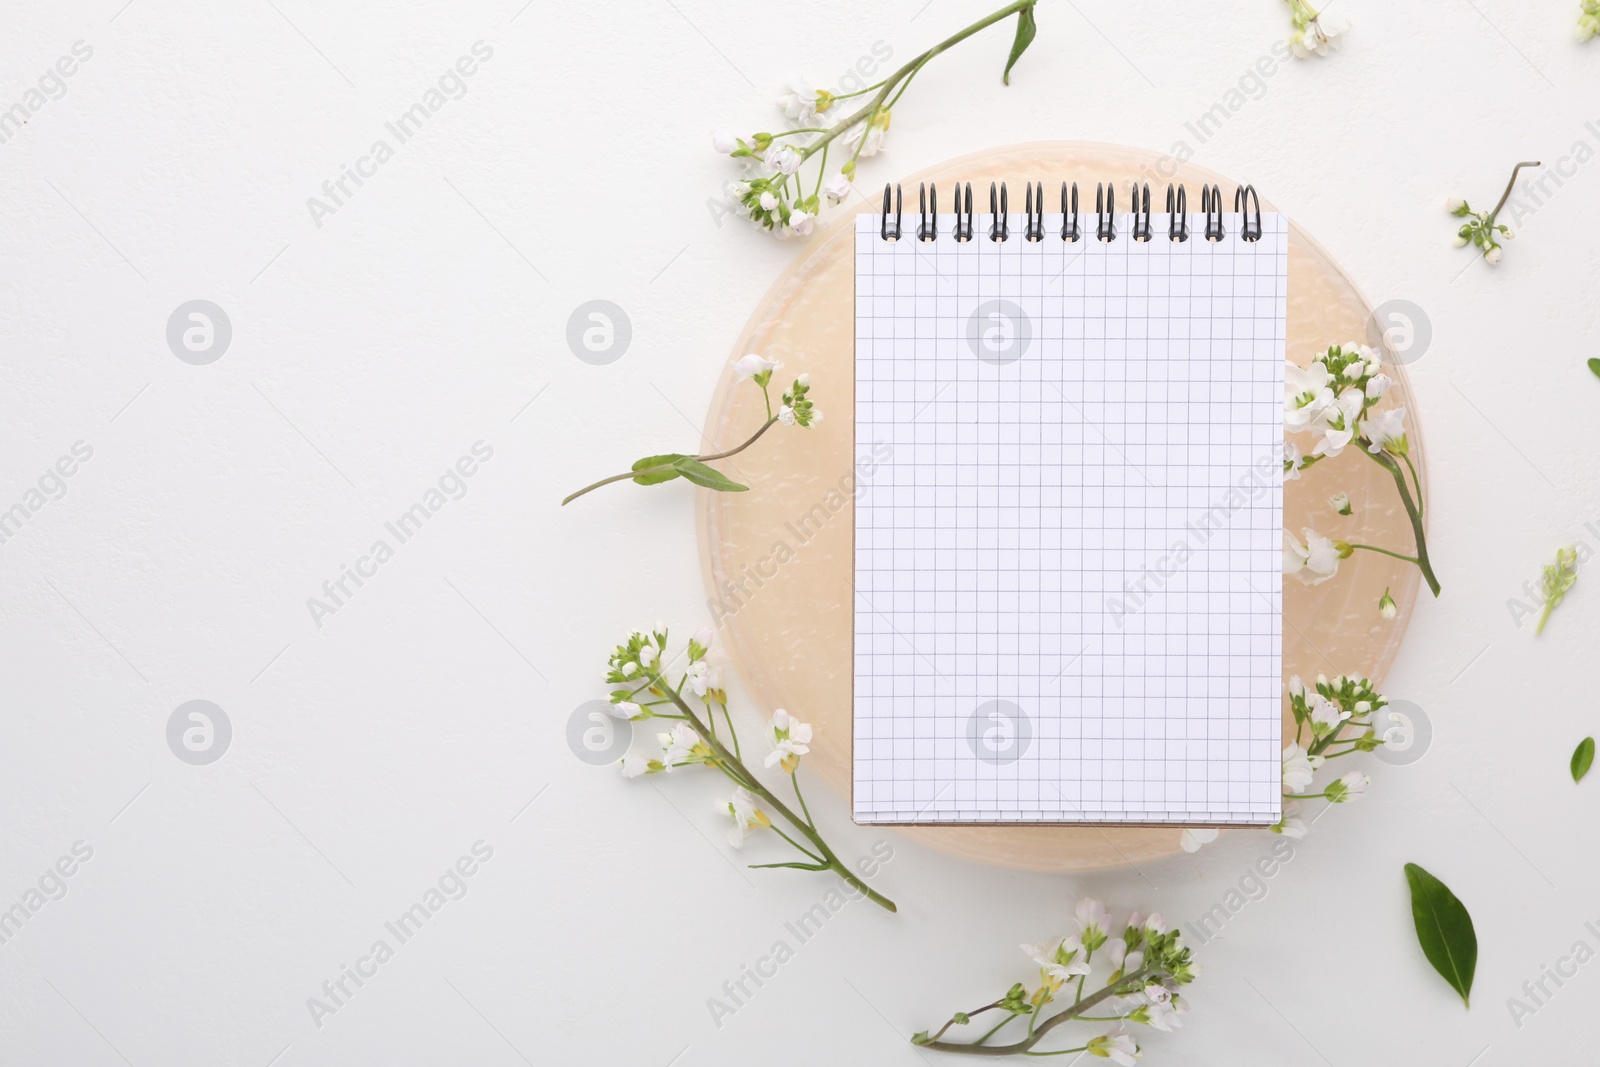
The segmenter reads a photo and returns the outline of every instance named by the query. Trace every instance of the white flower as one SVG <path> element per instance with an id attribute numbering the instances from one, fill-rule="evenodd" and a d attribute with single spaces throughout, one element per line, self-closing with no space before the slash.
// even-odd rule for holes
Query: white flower
<path id="1" fill-rule="evenodd" d="M 1171 998 L 1171 992 L 1164 986 L 1157 982 L 1149 982 L 1143 989 L 1144 996 L 1153 1004 L 1167 1004 Z"/>
<path id="2" fill-rule="evenodd" d="M 1303 457 L 1300 448 L 1292 441 L 1286 441 L 1284 445 L 1284 480 L 1298 480 L 1301 475 L 1300 464 Z"/>
<path id="3" fill-rule="evenodd" d="M 1369 452 L 1377 454 L 1386 450 L 1402 455 L 1408 452 L 1408 444 L 1403 423 L 1406 411 L 1405 406 L 1385 410 L 1367 419 L 1365 425 L 1365 432 L 1371 443 L 1368 447 Z"/>
<path id="4" fill-rule="evenodd" d="M 1144 1023 L 1164 1032 L 1169 1032 L 1182 1026 L 1181 1017 L 1189 1012 L 1189 1007 L 1186 1001 L 1174 998 L 1159 1001 L 1153 1000 L 1143 1009 Z"/>
<path id="5" fill-rule="evenodd" d="M 716 687 L 713 683 L 713 670 L 702 660 L 691 665 L 687 673 L 688 682 L 692 691 L 699 697 L 705 697 L 707 690 Z"/>
<path id="6" fill-rule="evenodd" d="M 1085 897 L 1076 905 L 1075 916 L 1081 932 L 1088 941 L 1092 931 L 1097 934 L 1103 934 L 1106 928 L 1106 910 L 1103 904 L 1096 899 Z"/>
<path id="7" fill-rule="evenodd" d="M 1310 693 L 1307 697 L 1307 704 L 1314 733 L 1320 736 L 1325 733 L 1333 732 L 1346 719 L 1350 717 L 1350 712 L 1345 711 L 1336 704 L 1318 693 Z"/>
<path id="8" fill-rule="evenodd" d="M 726 155 L 731 153 L 738 148 L 738 138 L 731 131 L 724 129 L 717 129 L 712 134 L 713 149 L 719 154 Z"/>
<path id="9" fill-rule="evenodd" d="M 1314 359 L 1304 370 L 1291 362 L 1285 362 L 1285 425 L 1291 430 L 1308 429 L 1311 423 L 1335 398 L 1331 385 L 1332 377 L 1325 364 Z"/>
<path id="10" fill-rule="evenodd" d="M 801 156 L 793 147 L 786 145 L 782 145 L 769 149 L 765 157 L 765 162 L 780 173 L 788 175 L 796 173 L 800 168 L 803 161 Z"/>
<path id="11" fill-rule="evenodd" d="M 665 751 L 661 761 L 669 768 L 674 765 L 689 760 L 694 747 L 699 743 L 699 736 L 686 723 L 677 723 L 671 733 L 658 733 L 658 739 Z"/>
<path id="12" fill-rule="evenodd" d="M 1370 782 L 1370 777 L 1359 772 L 1352 772 L 1329 784 L 1324 791 L 1330 803 L 1342 803 L 1358 799 L 1362 796 Z"/>
<path id="13" fill-rule="evenodd" d="M 1086 975 L 1090 973 L 1090 964 L 1083 958 L 1086 954 L 1080 938 L 1074 935 L 1033 945 L 1021 945 L 1022 951 L 1040 965 L 1042 971 L 1051 978 L 1059 982 L 1064 982 L 1077 975 Z"/>
<path id="14" fill-rule="evenodd" d="M 1129 1035 L 1119 1029 L 1090 1039 L 1084 1047 L 1090 1055 L 1110 1060 L 1119 1067 L 1135 1067 L 1136 1058 L 1139 1054 L 1138 1046 Z"/>
<path id="15" fill-rule="evenodd" d="M 1387 620 L 1393 620 L 1397 615 L 1397 604 L 1387 586 L 1379 602 L 1379 608 L 1380 616 Z"/>
<path id="16" fill-rule="evenodd" d="M 1362 391 L 1351 387 L 1340 392 L 1331 404 L 1324 407 L 1314 419 L 1312 428 L 1321 431 L 1323 435 L 1314 446 L 1313 453 L 1331 458 L 1338 456 L 1353 437 L 1357 421 L 1365 408 L 1365 397 Z"/>
<path id="17" fill-rule="evenodd" d="M 1470 238 L 1458 232 L 1452 239 L 1452 245 L 1457 248 L 1464 247 L 1468 244 Z"/>
<path id="18" fill-rule="evenodd" d="M 648 773 L 648 760 L 641 756 L 630 752 L 619 761 L 622 776 L 626 778 L 635 778 Z"/>
<path id="19" fill-rule="evenodd" d="M 1510 227 L 1501 227 L 1500 233 L 1503 240 L 1510 240 L 1515 238 L 1515 233 Z"/>
<path id="20" fill-rule="evenodd" d="M 779 200 L 771 191 L 764 191 L 759 195 L 758 202 L 763 211 L 773 212 L 779 205 Z"/>
<path id="21" fill-rule="evenodd" d="M 1145 919 L 1144 927 L 1148 932 L 1156 934 L 1163 934 L 1167 932 L 1167 925 L 1164 920 L 1163 916 L 1159 913 L 1153 913 Z"/>
<path id="22" fill-rule="evenodd" d="M 1454 215 L 1463 211 L 1467 206 L 1466 200 L 1459 198 L 1449 198 L 1446 202 L 1446 208 L 1447 212 Z"/>
<path id="23" fill-rule="evenodd" d="M 853 190 L 852 184 L 849 178 L 842 173 L 837 173 L 825 182 L 822 191 L 831 203 L 839 203 L 847 199 Z"/>
<path id="24" fill-rule="evenodd" d="M 782 366 L 781 361 L 768 359 L 758 354 L 751 353 L 739 358 L 734 364 L 734 368 L 739 375 L 747 378 L 752 377 L 759 373 L 775 371 Z"/>
<path id="25" fill-rule="evenodd" d="M 1338 48 L 1337 38 L 1349 29 L 1351 23 L 1337 15 L 1320 14 L 1309 20 L 1303 29 L 1291 36 L 1290 43 L 1296 56 L 1301 59 L 1314 55 L 1327 56 Z"/>
<path id="26" fill-rule="evenodd" d="M 1306 541 L 1303 545 L 1286 530 L 1284 534 L 1286 544 L 1284 551 L 1284 574 L 1298 576 L 1303 583 L 1310 585 L 1320 584 L 1337 574 L 1340 558 L 1339 551 L 1330 539 L 1309 529 L 1305 529 Z"/>
<path id="27" fill-rule="evenodd" d="M 831 95 L 817 90 L 810 82 L 803 78 L 795 78 L 788 83 L 788 91 L 777 99 L 776 104 L 788 118 L 798 120 L 804 125 L 811 125 L 820 111 L 825 111 L 833 101 Z"/>
<path id="28" fill-rule="evenodd" d="M 798 758 L 809 752 L 809 744 L 813 738 L 812 726 L 799 721 L 784 709 L 780 708 L 774 711 L 768 726 L 768 736 L 775 750 L 766 757 L 765 766 L 771 767 L 781 763 L 786 771 L 792 773 L 798 764 Z"/>
<path id="29" fill-rule="evenodd" d="M 1292 697 L 1300 697 L 1304 695 L 1305 689 L 1302 679 L 1297 675 L 1292 675 L 1286 684 L 1286 688 Z"/>
<path id="30" fill-rule="evenodd" d="M 1284 805 L 1282 817 L 1279 822 L 1271 827 L 1271 831 L 1296 840 L 1304 839 L 1308 830 L 1306 822 L 1298 816 L 1300 805 L 1295 801 L 1287 801 Z"/>
<path id="31" fill-rule="evenodd" d="M 796 417 L 792 407 L 788 405 L 780 405 L 778 416 L 778 421 L 785 425 L 795 425 L 796 421 Z"/>
<path id="32" fill-rule="evenodd" d="M 745 839 L 752 830 L 771 826 L 771 820 L 757 808 L 757 798 L 742 787 L 736 787 L 729 801 L 716 801 L 713 809 L 731 816 L 733 824 L 728 835 L 729 843 L 735 848 L 742 848 Z"/>
<path id="33" fill-rule="evenodd" d="M 796 210 L 791 213 L 788 226 L 790 231 L 797 236 L 807 236 L 811 234 L 814 228 L 815 216 L 803 210 Z"/>
<path id="34" fill-rule="evenodd" d="M 1503 252 L 1502 248 L 1497 245 L 1492 247 L 1484 254 L 1484 258 L 1487 263 L 1492 266 L 1497 265 L 1501 260 Z"/>
<path id="35" fill-rule="evenodd" d="M 1348 493 L 1341 491 L 1330 498 L 1329 502 L 1333 509 L 1339 514 L 1344 516 L 1348 516 L 1352 514 L 1352 505 Z"/>
<path id="36" fill-rule="evenodd" d="M 1375 373 L 1368 381 L 1365 388 L 1365 394 L 1369 400 L 1375 400 L 1381 397 L 1388 391 L 1392 384 L 1392 379 L 1384 373 Z"/>
<path id="37" fill-rule="evenodd" d="M 648 670 L 658 662 L 659 656 L 656 646 L 647 644 L 640 649 L 638 656 L 638 660 L 642 667 Z"/>
<path id="38" fill-rule="evenodd" d="M 1180 838 L 1181 845 L 1185 852 L 1192 853 L 1198 852 L 1203 846 L 1216 840 L 1219 835 L 1218 829 L 1196 828 L 1184 828 Z"/>
<path id="39" fill-rule="evenodd" d="M 1325 757 L 1311 755 L 1294 740 L 1282 751 L 1282 777 L 1284 789 L 1291 793 L 1301 793 L 1311 785 L 1315 771 L 1324 762 Z"/>
<path id="40" fill-rule="evenodd" d="M 847 152 L 854 153 L 855 145 L 862 144 L 858 155 L 863 158 L 873 156 L 882 150 L 887 131 L 888 116 L 886 111 L 879 114 L 880 118 L 869 126 L 865 123 L 859 124 L 846 133 L 842 138 L 843 146 Z"/>
<path id="41" fill-rule="evenodd" d="M 636 703 L 627 701 L 619 701 L 609 705 L 607 709 L 608 713 L 617 719 L 631 720 L 643 717 L 645 709 Z"/>

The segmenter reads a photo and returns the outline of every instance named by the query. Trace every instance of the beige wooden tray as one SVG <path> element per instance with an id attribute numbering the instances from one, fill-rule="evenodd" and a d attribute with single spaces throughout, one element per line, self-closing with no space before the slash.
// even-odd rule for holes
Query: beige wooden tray
<path id="1" fill-rule="evenodd" d="M 817 728 L 804 772 L 849 796 L 852 698 L 852 497 L 847 479 L 853 471 L 850 424 L 853 408 L 853 222 L 842 210 L 823 233 L 815 235 L 757 306 L 729 359 L 754 351 L 783 360 L 782 382 L 809 371 L 816 403 L 829 417 L 814 429 L 776 427 L 728 470 L 752 491 L 728 495 L 699 489 L 699 544 L 709 606 L 719 618 L 718 639 L 763 714 L 783 706 Z M 1363 551 L 1345 562 L 1336 578 L 1316 588 L 1285 582 L 1284 675 L 1362 673 L 1380 681 L 1394 659 L 1420 589 L 1420 575 L 1411 565 Z M 1071 179 L 1089 187 L 1091 226 L 1094 183 L 1148 181 L 1159 209 L 1168 179 L 1186 183 L 1193 212 L 1201 183 L 1220 184 L 1230 207 L 1235 181 L 1149 151 L 1103 144 L 1056 142 L 1007 147 L 960 158 L 908 177 L 897 177 L 879 160 L 867 168 L 873 181 L 898 180 L 907 188 L 907 226 L 914 225 L 917 182 L 930 180 L 946 190 L 970 180 L 986 211 L 988 182 L 1044 181 L 1048 191 Z M 990 864 L 1030 870 L 1080 870 L 1136 864 L 1180 850 L 1177 828 L 1017 827 L 908 827 L 897 831 L 947 853 Z M 1412 551 L 1411 531 L 1392 482 L 1377 464 L 1349 451 L 1286 484 L 1285 524 L 1296 533 L 1308 525 L 1332 537 Z M 1289 357 L 1299 363 L 1331 344 L 1367 340 L 1368 304 L 1355 285 L 1309 236 L 1290 224 L 1288 335 Z M 729 370 L 712 398 L 706 433 L 710 448 L 724 449 L 747 437 L 763 418 L 759 391 Z M 1407 405 L 1413 460 L 1426 477 L 1415 405 L 1402 368 L 1395 366 L 1395 402 Z M 1401 606 L 1398 619 L 1382 621 L 1375 605 L 1388 586 Z M 1327 499 L 1343 489 L 1356 507 L 1352 517 L 1337 516 Z"/>

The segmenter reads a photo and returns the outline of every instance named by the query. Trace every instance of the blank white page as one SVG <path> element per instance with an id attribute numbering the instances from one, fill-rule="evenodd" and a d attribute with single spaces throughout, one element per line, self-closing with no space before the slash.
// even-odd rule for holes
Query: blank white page
<path id="1" fill-rule="evenodd" d="M 1154 241 L 1131 240 L 1132 216 L 1119 215 L 1114 241 L 1096 241 L 1092 211 L 1079 241 L 1061 240 L 1061 216 L 1045 216 L 1045 239 L 1024 241 L 1022 215 L 1010 216 L 1007 242 L 988 240 L 989 216 L 976 216 L 972 242 L 953 240 L 953 216 L 939 216 L 936 240 L 915 240 L 916 214 L 907 213 L 902 241 L 882 241 L 877 212 L 857 216 L 855 445 L 887 445 L 888 457 L 855 502 L 853 809 L 857 822 L 1065 822 L 1271 825 L 1280 819 L 1283 385 L 1288 222 L 1281 214 L 1263 214 L 1260 241 L 1241 241 L 1238 215 L 1227 214 L 1224 240 L 1205 241 L 1203 215 L 1190 215 L 1188 242 L 1170 242 L 1166 215 L 1153 215 Z"/>

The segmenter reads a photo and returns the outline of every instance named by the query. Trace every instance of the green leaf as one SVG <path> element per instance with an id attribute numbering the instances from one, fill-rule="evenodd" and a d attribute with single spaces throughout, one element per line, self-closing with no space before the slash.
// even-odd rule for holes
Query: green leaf
<path id="1" fill-rule="evenodd" d="M 1592 358 L 1587 361 L 1588 368 L 1598 377 L 1600 377 L 1600 358 Z"/>
<path id="2" fill-rule="evenodd" d="M 691 458 L 682 454 L 666 454 L 662 455 L 644 457 L 634 463 L 630 469 L 634 471 L 640 471 L 655 467 L 663 467 L 667 469 L 636 476 L 632 479 L 638 484 L 645 485 L 658 484 L 679 477 L 681 472 L 670 468 L 678 461 Z"/>
<path id="3" fill-rule="evenodd" d="M 1471 917 L 1466 908 L 1447 886 L 1417 864 L 1406 863 L 1404 869 L 1410 890 L 1414 923 L 1421 948 L 1431 965 L 1462 996 L 1465 1006 L 1470 1007 L 1469 995 L 1474 976 L 1477 953 L 1477 941 Z"/>
<path id="4" fill-rule="evenodd" d="M 753 865 L 749 865 L 749 869 L 763 869 L 786 868 L 818 872 L 825 871 L 831 869 L 825 864 L 806 863 L 796 861 Z"/>
<path id="5" fill-rule="evenodd" d="M 749 490 L 747 486 L 731 481 L 720 472 L 690 457 L 681 457 L 672 464 L 685 478 L 696 484 L 713 490 L 727 492 L 740 492 Z"/>
<path id="6" fill-rule="evenodd" d="M 1037 31 L 1032 5 L 1019 10 L 1016 33 L 1003 76 L 1003 84 L 1009 85 L 1009 75 L 1013 67 L 1035 38 Z"/>
<path id="7" fill-rule="evenodd" d="M 1595 753 L 1595 741 L 1593 737 L 1586 737 L 1575 749 L 1571 758 L 1570 769 L 1574 781 L 1579 782 L 1589 771 L 1593 762 Z"/>

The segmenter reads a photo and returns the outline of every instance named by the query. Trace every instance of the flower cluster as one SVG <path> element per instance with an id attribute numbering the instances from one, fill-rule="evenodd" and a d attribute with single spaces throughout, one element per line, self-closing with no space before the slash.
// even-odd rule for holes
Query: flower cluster
<path id="1" fill-rule="evenodd" d="M 1339 46 L 1338 37 L 1350 29 L 1350 22 L 1337 15 L 1330 16 L 1317 11 L 1303 0 L 1287 0 L 1292 12 L 1293 32 L 1288 41 L 1297 58 L 1331 55 Z"/>
<path id="2" fill-rule="evenodd" d="M 1600 0 L 1582 0 L 1580 17 L 1578 23 L 1577 34 L 1579 42 L 1586 41 L 1600 34 Z"/>
<path id="3" fill-rule="evenodd" d="M 766 767 L 780 766 L 788 778 L 800 810 L 797 814 L 758 779 L 744 759 L 719 669 L 709 663 L 715 635 L 709 628 L 700 628 L 677 655 L 671 657 L 667 627 L 659 622 L 650 632 L 635 631 L 609 655 L 606 681 L 616 687 L 610 694 L 610 714 L 631 721 L 658 719 L 672 721 L 670 730 L 656 734 L 657 752 L 629 752 L 618 762 L 624 778 L 667 773 L 684 766 L 704 766 L 725 775 L 735 786 L 729 798 L 715 802 L 714 811 L 730 820 L 727 839 L 734 848 L 742 848 L 749 834 L 767 829 L 797 850 L 803 860 L 753 865 L 833 872 L 888 911 L 896 911 L 894 903 L 868 887 L 854 871 L 842 863 L 822 838 L 810 814 L 797 777 L 801 757 L 808 753 L 814 729 L 780 707 L 771 715 L 766 732 L 773 749 L 766 759 Z M 770 376 L 773 366 L 750 372 Z"/>
<path id="4" fill-rule="evenodd" d="M 1101 902 L 1085 898 L 1076 907 L 1076 932 L 1021 949 L 1040 968 L 1036 987 L 1017 982 L 1000 999 L 969 1012 L 958 1012 L 936 1032 L 921 1031 L 912 1037 L 913 1044 L 940 1051 L 995 1056 L 1011 1054 L 1054 1055 L 1085 1053 L 1128 1067 L 1142 1054 L 1128 1024 L 1170 1032 L 1179 1027 L 1191 1008 L 1179 991 L 1201 973 L 1178 932 L 1169 930 L 1160 915 L 1131 914 L 1121 927 L 1111 923 Z M 1041 1052 L 1030 1051 L 1052 1028 L 1071 1021 L 1116 1023 L 1109 1031 L 1088 1038 L 1077 1047 Z M 997 1024 L 972 1042 L 943 1039 L 952 1026 L 969 1026 L 974 1017 L 993 1011 L 1003 1014 Z M 1027 1031 L 1008 1044 L 989 1045 L 989 1041 L 1012 1022 L 1027 1023 Z M 1106 974 L 1099 990 L 1085 994 L 1086 980 L 1102 965 Z M 1047 1014 L 1046 1007 L 1057 1002 L 1066 1004 L 1061 1010 Z"/>
<path id="5" fill-rule="evenodd" d="M 1328 760 L 1356 752 L 1371 752 L 1384 743 L 1373 724 L 1373 716 L 1389 702 L 1363 676 L 1343 675 L 1330 679 L 1320 674 L 1308 688 L 1298 676 L 1291 677 L 1287 686 L 1296 729 L 1294 738 L 1282 752 L 1282 786 L 1285 799 L 1283 818 L 1271 830 L 1292 838 L 1304 838 L 1308 827 L 1299 814 L 1299 800 L 1321 797 L 1337 805 L 1361 798 L 1371 778 L 1360 772 L 1351 772 L 1325 784 L 1320 792 L 1308 793 L 1316 775 Z"/>
<path id="6" fill-rule="evenodd" d="M 1500 263 L 1503 253 L 1501 242 L 1514 239 L 1515 235 L 1511 228 L 1496 221 L 1494 215 L 1489 212 L 1473 212 L 1466 200 L 1459 198 L 1450 198 L 1446 204 L 1447 211 L 1454 216 L 1465 219 L 1459 228 L 1453 242 L 1456 247 L 1464 247 L 1471 244 L 1482 251 L 1485 261 L 1491 266 Z"/>
<path id="7" fill-rule="evenodd" d="M 1544 597 L 1544 608 L 1535 631 L 1536 635 L 1541 633 L 1555 607 L 1559 605 L 1576 581 L 1579 560 L 1576 547 L 1568 546 L 1558 550 L 1555 563 L 1544 567 L 1542 581 L 1542 589 Z"/>
<path id="8" fill-rule="evenodd" d="M 1291 481 L 1316 463 L 1339 456 L 1352 446 L 1368 455 L 1393 476 L 1411 522 L 1417 546 L 1417 557 L 1406 556 L 1373 546 L 1334 540 L 1306 528 L 1303 542 L 1285 530 L 1284 569 L 1308 584 L 1319 584 L 1335 576 L 1340 561 L 1359 549 L 1368 549 L 1418 564 L 1436 596 L 1439 588 L 1429 563 L 1422 523 L 1423 507 L 1420 481 L 1410 458 L 1411 447 L 1405 424 L 1406 408 L 1400 405 L 1377 410 L 1394 383 L 1384 371 L 1380 352 L 1373 348 L 1352 342 L 1333 346 L 1313 357 L 1304 368 L 1289 361 L 1285 368 L 1284 420 L 1287 432 L 1315 435 L 1308 454 L 1292 441 L 1285 443 L 1284 478 Z M 1354 509 L 1348 493 L 1338 493 L 1329 503 L 1339 515 L 1351 515 Z M 1408 486 L 1401 466 L 1412 476 Z"/>
<path id="9" fill-rule="evenodd" d="M 793 79 L 775 102 L 787 128 L 744 134 L 720 128 L 711 135 L 713 150 L 744 165 L 743 176 L 726 184 L 725 195 L 737 212 L 781 238 L 810 236 L 824 207 L 841 203 L 853 194 L 858 161 L 882 152 L 895 106 L 918 74 L 933 57 L 979 31 L 1014 14 L 1018 17 L 1017 39 L 1006 68 L 1007 74 L 1035 33 L 1032 9 L 1037 0 L 1017 0 L 912 59 L 880 82 L 852 92 L 832 92 L 802 78 Z M 859 97 L 867 98 L 859 108 L 847 102 Z M 829 153 L 834 155 L 836 166 L 829 168 Z M 814 175 L 803 173 L 814 165 Z"/>

